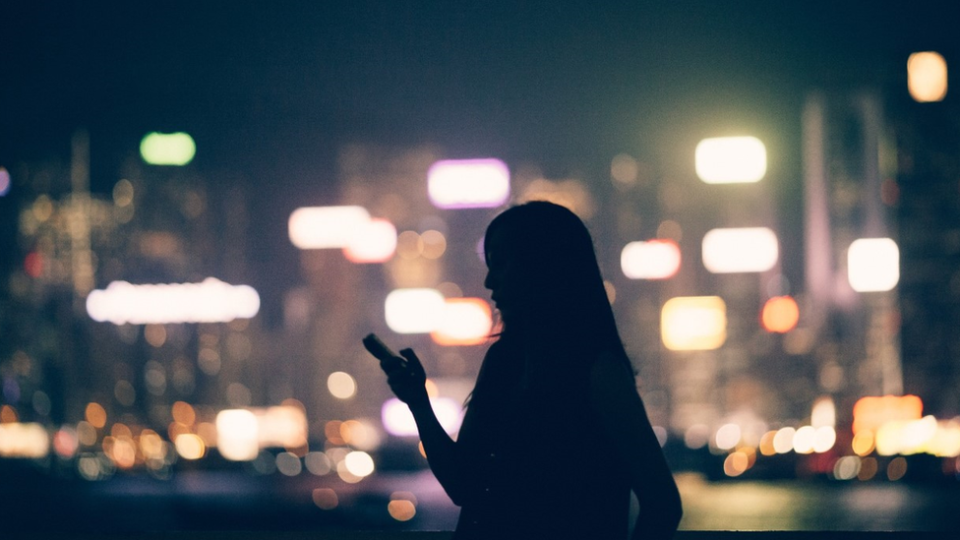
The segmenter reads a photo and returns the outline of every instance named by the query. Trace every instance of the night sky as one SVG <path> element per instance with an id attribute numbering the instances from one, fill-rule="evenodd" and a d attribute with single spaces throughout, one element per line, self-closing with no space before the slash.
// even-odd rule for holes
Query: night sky
<path id="1" fill-rule="evenodd" d="M 792 171 L 782 179 L 787 193 L 799 193 L 799 118 L 803 97 L 811 90 L 874 88 L 905 93 L 905 61 L 910 51 L 938 50 L 951 62 L 957 60 L 956 1 L 868 2 L 734 0 L 690 2 L 352 2 L 20 2 L 0 8 L 0 165 L 68 158 L 70 135 L 81 126 L 91 133 L 92 191 L 106 193 L 117 179 L 123 160 L 133 154 L 147 131 L 187 131 L 194 136 L 199 150 L 192 166 L 212 182 L 245 182 L 259 195 L 252 211 L 282 235 L 289 211 L 301 204 L 328 204 L 339 149 L 350 142 L 403 148 L 435 143 L 450 157 L 496 156 L 510 164 L 535 163 L 549 177 L 604 170 L 612 156 L 623 151 L 652 162 L 667 159 L 676 143 L 724 133 L 754 133 L 767 143 L 773 170 Z"/>

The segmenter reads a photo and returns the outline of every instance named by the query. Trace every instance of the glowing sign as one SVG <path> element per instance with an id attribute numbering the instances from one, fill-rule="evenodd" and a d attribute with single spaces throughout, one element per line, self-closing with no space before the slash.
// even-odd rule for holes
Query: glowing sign
<path id="1" fill-rule="evenodd" d="M 702 255 L 703 263 L 707 270 L 713 273 L 728 273 L 761 272 L 771 269 L 776 263 L 779 255 L 777 238 L 774 232 L 767 228 L 743 228 L 713 229 L 704 236 L 702 243 Z"/>
<path id="2" fill-rule="evenodd" d="M 787 333 L 795 328 L 799 319 L 799 309 L 795 300 L 789 296 L 780 296 L 771 298 L 766 301 L 762 309 L 761 320 L 764 329 L 769 332 L 776 333 Z"/>
<path id="3" fill-rule="evenodd" d="M 944 100 L 948 87 L 947 65 L 942 55 L 936 52 L 930 51 L 910 54 L 907 65 L 908 73 L 908 91 L 916 102 L 936 102 Z"/>
<path id="4" fill-rule="evenodd" d="M 397 232 L 395 226 L 386 219 L 372 219 L 365 225 L 360 227 L 348 241 L 347 245 L 343 249 L 343 253 L 348 260 L 355 263 L 377 263 L 384 262 L 393 257 L 397 247 Z"/>
<path id="5" fill-rule="evenodd" d="M 153 165 L 165 165 L 182 166 L 191 162 L 197 150 L 193 139 L 189 134 L 181 132 L 165 134 L 153 132 L 146 135 L 142 140 L 140 146 L 140 152 L 143 160 L 147 163 Z"/>
<path id="6" fill-rule="evenodd" d="M 621 253 L 621 267 L 625 276 L 631 279 L 646 279 L 650 280 L 665 279 L 672 277 L 678 272 L 681 262 L 681 253 L 679 247 L 675 241 L 667 239 L 654 239 L 656 240 L 630 242 L 623 249 Z"/>
<path id="7" fill-rule="evenodd" d="M 300 249 L 343 248 L 351 246 L 358 231 L 366 231 L 371 221 L 368 211 L 361 206 L 327 206 L 325 207 L 304 207 L 296 209 L 291 215 L 288 221 L 288 232 L 291 242 Z"/>
<path id="8" fill-rule="evenodd" d="M 705 297 L 678 297 L 670 299 L 664 304 L 661 314 L 661 337 L 666 348 L 674 351 L 697 350 L 713 350 L 722 346 L 726 338 L 726 306 L 721 298 L 714 296 Z"/>
<path id="9" fill-rule="evenodd" d="M 695 162 L 697 175 L 704 182 L 709 184 L 748 183 L 758 182 L 765 175 L 767 162 L 765 145 L 756 137 L 725 137 L 704 139 L 697 146 L 695 153 Z"/>
<path id="10" fill-rule="evenodd" d="M 208 278 L 201 283 L 135 285 L 122 281 L 111 282 L 105 290 L 93 290 L 87 298 L 86 307 L 90 317 L 99 322 L 108 321 L 115 324 L 151 324 L 209 322 L 228 322 L 238 318 L 252 318 L 258 313 L 260 305 L 259 295 L 252 287 L 245 285 L 231 285 L 214 278 Z"/>
<path id="11" fill-rule="evenodd" d="M 894 288 L 899 280 L 899 250 L 895 241 L 889 238 L 856 239 L 848 248 L 848 280 L 852 288 L 858 292 L 871 292 L 888 291 Z"/>
<path id="12" fill-rule="evenodd" d="M 388 326 L 394 332 L 403 334 L 422 333 L 431 333 L 439 327 L 445 312 L 446 305 L 443 295 L 435 289 L 422 288 L 414 289 L 397 289 L 388 294 L 385 301 L 385 319 Z"/>
<path id="13" fill-rule="evenodd" d="M 445 300 L 445 306 L 438 326 L 431 334 L 432 339 L 438 344 L 448 346 L 461 346 L 482 344 L 489 338 L 492 327 L 492 315 L 490 307 L 484 300 L 477 298 L 450 298 Z"/>
<path id="14" fill-rule="evenodd" d="M 417 436 L 418 432 L 415 420 L 407 405 L 395 398 L 391 398 L 383 404 L 381 412 L 381 419 L 385 430 L 389 433 L 396 436 Z M 430 402 L 440 424 L 449 435 L 458 432 L 462 419 L 462 410 L 457 401 L 449 398 L 439 397 L 431 397 Z"/>
<path id="15" fill-rule="evenodd" d="M 431 201 L 436 207 L 449 209 L 460 208 L 479 208 L 496 207 L 505 203 L 510 195 L 510 177 L 508 168 L 502 161 L 495 159 L 474 159 L 472 160 L 448 160 L 435 162 L 428 171 L 428 194 Z"/>

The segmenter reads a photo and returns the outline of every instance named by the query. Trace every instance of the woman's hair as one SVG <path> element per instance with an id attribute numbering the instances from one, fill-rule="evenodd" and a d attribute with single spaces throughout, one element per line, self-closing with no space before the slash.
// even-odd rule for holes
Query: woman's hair
<path id="1" fill-rule="evenodd" d="M 487 228 L 484 243 L 488 265 L 490 257 L 510 261 L 512 286 L 519 291 L 526 306 L 521 335 L 513 336 L 510 322 L 505 322 L 502 336 L 525 341 L 536 340 L 536 347 L 542 350 L 555 350 L 581 353 L 587 351 L 623 354 L 623 350 L 596 257 L 591 236 L 581 219 L 565 207 L 545 201 L 534 201 L 509 208 L 494 219 Z M 496 235 L 496 243 L 490 242 Z"/>

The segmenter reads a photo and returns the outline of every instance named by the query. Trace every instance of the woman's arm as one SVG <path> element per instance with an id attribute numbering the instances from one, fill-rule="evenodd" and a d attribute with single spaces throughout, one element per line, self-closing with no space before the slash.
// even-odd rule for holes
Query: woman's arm
<path id="1" fill-rule="evenodd" d="M 603 426 L 618 453 L 626 464 L 630 484 L 639 501 L 640 510 L 633 537 L 639 539 L 656 539 L 672 537 L 682 517 L 682 507 L 679 493 L 658 441 L 650 423 L 628 366 L 618 358 L 610 355 L 603 355 L 596 361 L 591 374 L 591 398 Z"/>
<path id="2" fill-rule="evenodd" d="M 460 506 L 463 482 L 461 477 L 457 445 L 444 430 L 432 408 L 425 386 L 426 378 L 425 372 L 419 359 L 411 349 L 402 349 L 399 354 L 404 358 L 389 359 L 381 362 L 381 367 L 388 376 L 388 383 L 399 399 L 408 405 L 415 419 L 426 456 L 431 469 L 438 481 L 455 504 Z"/>

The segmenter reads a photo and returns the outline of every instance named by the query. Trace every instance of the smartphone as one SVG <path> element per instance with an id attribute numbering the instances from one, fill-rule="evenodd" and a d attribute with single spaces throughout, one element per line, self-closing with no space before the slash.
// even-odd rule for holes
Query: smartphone
<path id="1" fill-rule="evenodd" d="M 403 358 L 382 342 L 379 337 L 372 333 L 371 333 L 362 339 L 362 342 L 367 351 L 382 362 L 392 358 Z"/>

